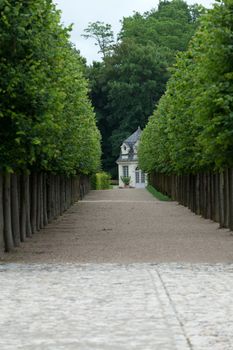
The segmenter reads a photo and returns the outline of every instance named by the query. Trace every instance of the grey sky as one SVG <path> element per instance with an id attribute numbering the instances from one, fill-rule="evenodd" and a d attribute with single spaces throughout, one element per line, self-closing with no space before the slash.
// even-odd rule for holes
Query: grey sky
<path id="1" fill-rule="evenodd" d="M 74 24 L 71 40 L 81 52 L 81 53 L 87 60 L 90 64 L 94 60 L 99 60 L 100 56 L 97 54 L 98 48 L 94 45 L 94 41 L 90 40 L 86 40 L 80 36 L 83 33 L 89 22 L 102 21 L 111 24 L 115 35 L 119 32 L 121 27 L 120 20 L 124 17 L 131 16 L 135 10 L 141 13 L 145 12 L 157 7 L 159 0 L 53 0 L 61 11 L 62 9 L 62 20 L 65 25 Z M 189 4 L 199 3 L 209 8 L 213 2 L 212 0 L 187 0 Z"/>

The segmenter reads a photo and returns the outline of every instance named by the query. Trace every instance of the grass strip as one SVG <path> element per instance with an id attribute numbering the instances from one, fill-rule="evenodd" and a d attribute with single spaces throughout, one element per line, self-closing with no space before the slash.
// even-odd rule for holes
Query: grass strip
<path id="1" fill-rule="evenodd" d="M 171 198 L 167 196 L 156 190 L 153 186 L 149 185 L 146 187 L 149 192 L 156 198 L 161 201 L 171 201 Z"/>

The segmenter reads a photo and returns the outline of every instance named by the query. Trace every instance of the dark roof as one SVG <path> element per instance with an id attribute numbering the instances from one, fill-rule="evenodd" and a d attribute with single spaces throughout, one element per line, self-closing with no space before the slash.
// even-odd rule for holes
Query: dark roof
<path id="1" fill-rule="evenodd" d="M 141 133 L 142 131 L 140 127 L 138 127 L 138 129 L 130 136 L 123 142 L 123 144 L 127 144 L 130 148 L 127 159 L 123 158 L 121 153 L 119 157 L 117 160 L 117 161 L 124 162 L 135 161 L 134 156 L 134 151 L 133 147 L 136 142 L 140 139 Z"/>
<path id="2" fill-rule="evenodd" d="M 122 143 L 125 143 L 131 145 L 135 143 L 140 139 L 141 133 L 142 131 L 140 127 L 138 127 L 138 129 Z"/>
<path id="3" fill-rule="evenodd" d="M 134 157 L 134 153 L 130 148 L 129 154 L 128 152 L 128 157 L 126 159 L 122 157 L 122 154 L 120 154 L 119 159 L 118 157 L 117 162 L 119 161 L 124 162 L 135 161 Z"/>

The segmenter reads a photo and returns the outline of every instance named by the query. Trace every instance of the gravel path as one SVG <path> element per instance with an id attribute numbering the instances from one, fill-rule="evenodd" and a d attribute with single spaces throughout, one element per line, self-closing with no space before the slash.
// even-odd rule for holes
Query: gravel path
<path id="1" fill-rule="evenodd" d="M 233 350 L 233 238 L 228 230 L 219 230 L 218 225 L 195 215 L 175 202 L 162 202 L 155 200 L 146 190 L 115 190 L 92 192 L 81 202 L 72 207 L 67 213 L 6 257 L 0 266 L 0 350 Z"/>
<path id="2" fill-rule="evenodd" d="M 114 263 L 161 262 L 195 262 L 200 263 L 233 262 L 233 237 L 228 230 L 219 229 L 217 224 L 197 216 L 175 202 L 162 202 L 155 199 L 145 190 L 130 190 L 93 191 L 81 201 L 75 205 L 56 221 L 30 239 L 12 254 L 6 257 L 7 261 L 32 263 L 45 262 Z"/>

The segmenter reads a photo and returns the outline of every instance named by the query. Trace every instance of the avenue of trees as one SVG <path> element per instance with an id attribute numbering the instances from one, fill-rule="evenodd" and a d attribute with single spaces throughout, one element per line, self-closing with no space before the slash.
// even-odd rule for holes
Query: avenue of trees
<path id="1" fill-rule="evenodd" d="M 87 175 L 94 173 L 100 168 L 101 149 L 100 144 L 100 134 L 96 125 L 95 115 L 88 94 L 88 83 L 85 77 L 85 64 L 79 53 L 72 46 L 69 41 L 69 33 L 72 28 L 64 28 L 60 23 L 60 13 L 53 4 L 51 0 L 1 0 L 0 5 L 0 168 L 0 254 L 4 249 L 8 251 L 58 216 L 87 191 L 89 186 Z"/>
<path id="2" fill-rule="evenodd" d="M 198 29 L 185 52 L 179 53 L 176 62 L 171 70 L 172 75 L 167 84 L 166 92 L 161 98 L 142 135 L 139 150 L 140 165 L 145 171 L 150 173 L 155 172 L 169 174 L 193 174 L 208 171 L 217 171 L 233 166 L 233 39 L 233 0 L 225 0 L 215 4 L 213 8 L 203 15 Z"/>
<path id="3" fill-rule="evenodd" d="M 182 0 L 165 1 L 160 1 L 158 8 L 142 14 L 136 13 L 132 17 L 123 18 L 121 31 L 118 36 L 117 42 L 113 45 L 113 34 L 109 25 L 105 25 L 101 22 L 91 23 L 85 32 L 85 38 L 94 37 L 99 45 L 103 58 L 103 62 L 94 62 L 92 66 L 88 68 L 88 76 L 90 80 L 91 97 L 97 116 L 98 125 L 102 135 L 103 159 L 103 168 L 114 173 L 116 159 L 118 155 L 121 142 L 140 126 L 141 128 L 145 126 L 157 103 L 165 91 L 166 83 L 170 75 L 169 67 L 174 63 L 177 52 L 186 50 L 188 43 L 198 26 L 200 15 L 205 12 L 203 7 L 196 5 L 189 6 Z"/>

